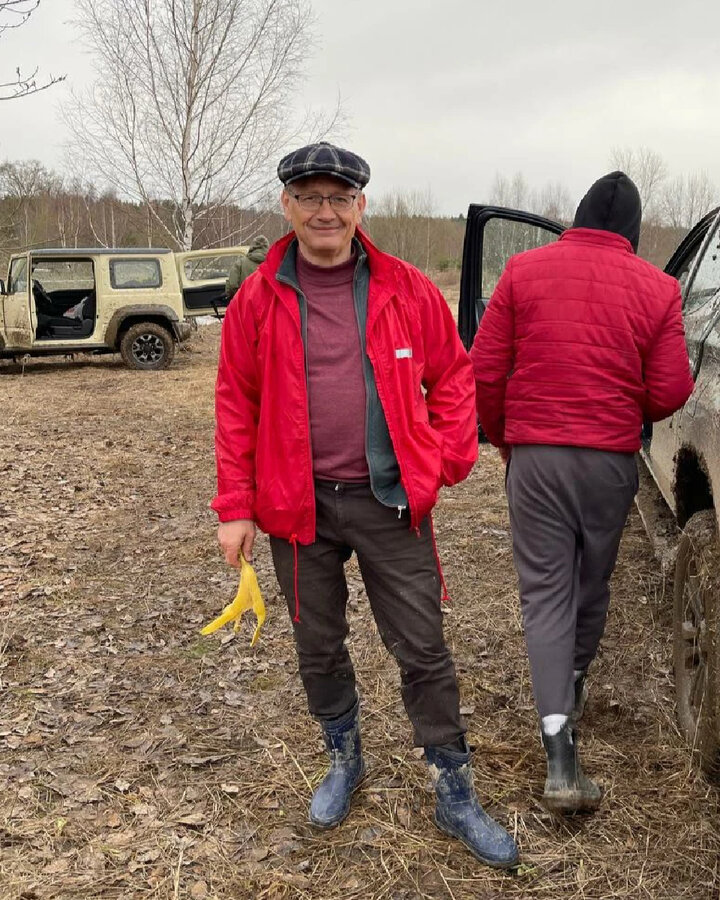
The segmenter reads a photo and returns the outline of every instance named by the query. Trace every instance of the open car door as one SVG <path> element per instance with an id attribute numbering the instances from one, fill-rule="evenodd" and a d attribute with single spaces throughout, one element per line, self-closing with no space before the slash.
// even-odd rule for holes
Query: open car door
<path id="1" fill-rule="evenodd" d="M 683 320 L 688 351 L 693 376 L 696 380 L 695 397 L 704 389 L 714 390 L 714 385 L 702 385 L 698 380 L 707 341 L 720 319 L 720 209 L 715 209 L 699 221 L 681 242 L 665 267 L 665 272 L 679 280 L 683 301 Z M 646 425 L 643 430 L 642 457 L 670 508 L 675 509 L 674 483 L 676 456 L 683 444 L 683 429 L 693 427 L 689 420 L 694 417 L 697 404 L 692 397 L 685 406 L 670 417 L 653 425 Z"/>
<path id="2" fill-rule="evenodd" d="M 211 315 L 222 319 L 230 299 L 225 294 L 225 284 L 230 268 L 239 257 L 246 255 L 247 247 L 238 246 L 226 248 L 180 252 L 176 254 L 176 261 L 183 298 L 184 314 L 189 317 Z"/>
<path id="3" fill-rule="evenodd" d="M 696 224 L 678 247 L 665 268 L 666 272 L 679 280 L 683 296 L 683 318 L 693 377 L 697 378 L 700 369 L 705 341 L 720 315 L 720 223 L 717 207 Z"/>
<path id="4" fill-rule="evenodd" d="M 35 326 L 32 315 L 31 292 L 31 281 L 29 275 L 29 253 L 12 258 L 6 291 L 0 298 L 2 304 L 6 338 L 6 345 L 14 349 L 28 349 L 32 348 Z"/>
<path id="5" fill-rule="evenodd" d="M 517 253 L 553 242 L 565 229 L 564 225 L 531 213 L 500 207 L 471 204 L 468 211 L 463 251 L 460 294 L 458 313 L 458 327 L 461 339 L 467 351 L 471 348 L 479 324 L 488 302 L 509 258 Z"/>

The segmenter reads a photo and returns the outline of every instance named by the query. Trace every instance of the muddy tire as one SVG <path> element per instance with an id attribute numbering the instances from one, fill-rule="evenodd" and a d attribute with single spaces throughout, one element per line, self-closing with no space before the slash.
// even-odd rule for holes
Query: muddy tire
<path id="1" fill-rule="evenodd" d="M 720 611 L 720 551 L 715 510 L 697 512 L 686 524 L 678 549 L 675 571 L 674 594 L 674 663 L 678 720 L 703 772 L 715 776 L 720 772 L 720 645 L 718 638 Z"/>
<path id="2" fill-rule="evenodd" d="M 157 323 L 149 322 L 141 322 L 130 327 L 123 335 L 120 342 L 120 352 L 123 360 L 129 368 L 141 370 L 154 370 L 166 368 L 172 362 L 175 351 L 175 345 L 174 338 L 167 329 Z"/>

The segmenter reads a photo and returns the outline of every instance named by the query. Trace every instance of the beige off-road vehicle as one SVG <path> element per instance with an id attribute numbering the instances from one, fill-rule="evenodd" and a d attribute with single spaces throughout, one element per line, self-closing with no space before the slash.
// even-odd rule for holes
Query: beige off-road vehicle
<path id="1" fill-rule="evenodd" d="M 81 353 L 120 353 L 128 367 L 147 370 L 164 368 L 172 362 L 176 344 L 189 338 L 195 317 L 210 315 L 222 317 L 229 298 L 225 298 L 225 281 L 230 266 L 246 248 L 235 247 L 177 253 L 164 249 L 42 249 L 14 255 L 10 260 L 6 284 L 0 280 L 0 357 L 16 357 Z"/>

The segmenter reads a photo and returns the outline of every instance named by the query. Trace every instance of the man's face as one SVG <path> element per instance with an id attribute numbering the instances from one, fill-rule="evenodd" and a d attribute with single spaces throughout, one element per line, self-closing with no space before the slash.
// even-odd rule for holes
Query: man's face
<path id="1" fill-rule="evenodd" d="M 304 178 L 293 182 L 284 189 L 281 197 L 285 219 L 290 222 L 298 239 L 303 256 L 312 263 L 326 266 L 340 264 L 350 257 L 352 240 L 366 205 L 365 195 L 340 179 L 325 176 Z M 318 209 L 305 208 L 313 195 L 354 198 L 348 209 L 333 208 L 326 198 Z"/>

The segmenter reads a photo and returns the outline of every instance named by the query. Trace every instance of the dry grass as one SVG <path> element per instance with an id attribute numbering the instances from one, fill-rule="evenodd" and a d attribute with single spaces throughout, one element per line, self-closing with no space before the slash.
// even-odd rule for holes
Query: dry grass
<path id="1" fill-rule="evenodd" d="M 356 569 L 350 565 L 352 649 L 363 697 L 363 731 L 370 772 L 344 826 L 320 835 L 306 824 L 308 797 L 325 769 L 319 732 L 306 715 L 286 612 L 277 592 L 265 539 L 260 539 L 256 563 L 270 614 L 259 646 L 249 650 L 250 624 L 237 636 L 199 637 L 199 629 L 233 596 L 234 580 L 215 551 L 213 518 L 206 505 L 213 489 L 212 396 L 218 329 L 207 328 L 170 371 L 152 375 L 127 372 L 111 359 L 78 364 L 33 362 L 24 371 L 0 362 L 5 424 L 0 440 L 0 586 L 4 614 L 0 634 L 0 896 L 2 900 L 179 898 L 377 900 L 493 898 L 716 898 L 718 894 L 718 794 L 692 771 L 674 720 L 668 600 L 635 515 L 625 535 L 606 640 L 593 677 L 582 734 L 585 768 L 605 786 L 606 797 L 598 814 L 575 821 L 553 819 L 538 803 L 543 771 L 517 603 L 500 465 L 487 447 L 469 481 L 445 494 L 436 517 L 439 545 L 454 602 L 445 615 L 470 730 L 478 792 L 489 811 L 517 835 L 524 863 L 513 876 L 489 871 L 434 828 L 425 763 L 414 753 L 399 696 L 397 672 L 377 637 Z"/>

